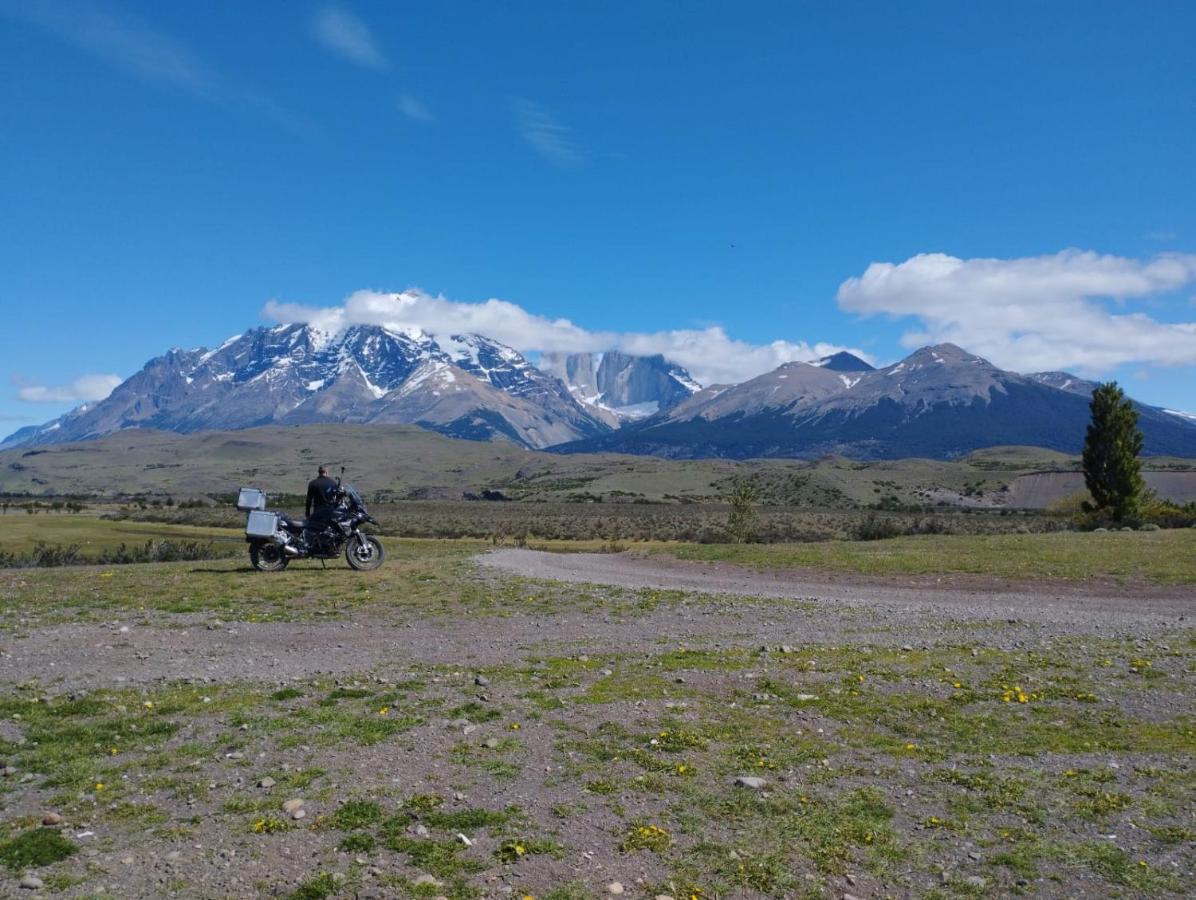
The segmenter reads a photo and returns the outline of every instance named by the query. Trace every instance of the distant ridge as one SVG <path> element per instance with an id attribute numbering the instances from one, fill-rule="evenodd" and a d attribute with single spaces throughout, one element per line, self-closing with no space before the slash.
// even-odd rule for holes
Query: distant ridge
<path id="1" fill-rule="evenodd" d="M 812 364 L 792 363 L 738 385 L 702 392 L 673 409 L 615 432 L 556 447 L 561 452 L 609 451 L 658 455 L 671 458 L 731 458 L 780 457 L 813 459 L 831 453 L 864 460 L 912 457 L 955 459 L 982 448 L 1000 445 L 1030 445 L 1071 453 L 1079 452 L 1089 418 L 1088 402 L 1093 384 L 1066 373 L 1043 373 L 1025 376 L 1003 370 L 951 343 L 921 348 L 894 365 L 877 370 L 852 355 L 840 353 Z M 1196 457 L 1196 420 L 1138 403 L 1147 454 Z"/>

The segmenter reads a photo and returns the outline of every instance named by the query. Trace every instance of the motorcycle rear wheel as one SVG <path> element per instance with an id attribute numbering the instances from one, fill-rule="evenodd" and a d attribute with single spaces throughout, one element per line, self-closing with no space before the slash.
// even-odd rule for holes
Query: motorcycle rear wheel
<path id="1" fill-rule="evenodd" d="M 379 540 L 373 536 L 357 533 L 350 537 L 345 549 L 346 560 L 353 569 L 361 571 L 368 571 L 376 569 L 382 565 L 384 558 L 384 550 Z"/>
<path id="2" fill-rule="evenodd" d="M 289 560 L 279 545 L 272 542 L 264 542 L 251 545 L 249 549 L 249 553 L 252 564 L 257 571 L 268 572 L 281 571 L 286 568 Z"/>

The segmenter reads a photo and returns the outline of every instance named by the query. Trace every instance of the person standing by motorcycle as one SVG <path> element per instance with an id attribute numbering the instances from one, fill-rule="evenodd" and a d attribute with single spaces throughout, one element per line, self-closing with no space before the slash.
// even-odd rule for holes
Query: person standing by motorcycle
<path id="1" fill-rule="evenodd" d="M 338 482 L 328 476 L 327 467 L 321 464 L 318 469 L 318 474 L 316 478 L 309 482 L 305 506 L 305 516 L 309 527 L 320 524 L 326 520 L 335 506 L 337 494 L 340 489 Z M 317 520 L 313 523 L 313 517 Z"/>

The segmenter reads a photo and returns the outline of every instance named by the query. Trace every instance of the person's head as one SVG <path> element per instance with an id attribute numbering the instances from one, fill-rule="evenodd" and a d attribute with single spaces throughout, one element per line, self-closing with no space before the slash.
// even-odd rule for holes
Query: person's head
<path id="1" fill-rule="evenodd" d="M 327 476 L 328 472 L 326 465 L 320 465 L 318 468 L 318 476 Z"/>

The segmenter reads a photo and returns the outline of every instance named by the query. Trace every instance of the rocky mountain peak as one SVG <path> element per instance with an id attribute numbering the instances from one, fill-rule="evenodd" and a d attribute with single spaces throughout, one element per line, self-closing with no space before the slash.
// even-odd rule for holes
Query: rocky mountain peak
<path id="1" fill-rule="evenodd" d="M 621 420 L 634 420 L 646 418 L 676 406 L 702 388 L 683 367 L 668 360 L 662 355 L 636 356 L 618 350 L 599 354 L 587 353 L 574 354 L 543 353 L 539 364 L 546 371 L 561 379 L 579 401 L 596 409 L 611 413 Z"/>
<path id="2" fill-rule="evenodd" d="M 859 357 L 847 351 L 841 351 L 829 356 L 823 357 L 811 364 L 831 371 L 846 372 L 860 372 L 873 371 L 874 367 Z"/>

